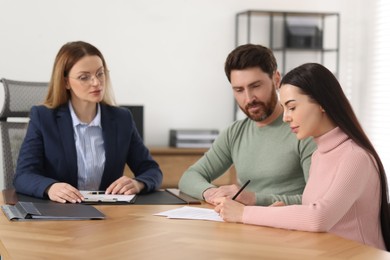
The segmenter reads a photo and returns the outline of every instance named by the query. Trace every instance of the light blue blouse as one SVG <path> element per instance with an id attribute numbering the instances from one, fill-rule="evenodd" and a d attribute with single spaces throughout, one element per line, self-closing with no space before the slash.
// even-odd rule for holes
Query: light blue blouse
<path id="1" fill-rule="evenodd" d="M 72 119 L 74 131 L 74 135 L 77 154 L 78 178 L 78 190 L 98 190 L 104 170 L 105 162 L 105 154 L 104 143 L 101 124 L 101 112 L 99 103 L 97 106 L 97 113 L 92 122 L 88 124 L 81 122 L 75 113 L 70 101 L 68 103 Z"/>

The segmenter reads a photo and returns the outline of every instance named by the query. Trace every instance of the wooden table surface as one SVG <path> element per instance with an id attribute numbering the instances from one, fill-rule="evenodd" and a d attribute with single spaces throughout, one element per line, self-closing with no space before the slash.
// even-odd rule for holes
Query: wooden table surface
<path id="1" fill-rule="evenodd" d="M 97 206 L 106 216 L 106 220 L 65 221 L 10 222 L 1 211 L 0 216 L 0 253 L 3 259 L 56 259 L 195 259 L 199 260 L 208 259 L 357 259 L 390 259 L 389 253 L 366 246 L 325 233 L 314 233 L 293 231 L 240 224 L 195 220 L 184 220 L 170 219 L 152 214 L 183 206 L 181 205 L 119 205 L 115 206 Z M 204 208 L 209 205 L 199 205 Z M 2 196 L 0 201 L 3 205 Z"/>

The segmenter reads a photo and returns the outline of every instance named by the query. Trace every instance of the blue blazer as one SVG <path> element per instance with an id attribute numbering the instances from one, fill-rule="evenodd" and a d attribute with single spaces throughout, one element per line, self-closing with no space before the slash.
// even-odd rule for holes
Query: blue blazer
<path id="1" fill-rule="evenodd" d="M 44 106 L 33 106 L 30 113 L 30 120 L 25 138 L 21 147 L 17 163 L 16 172 L 13 183 L 16 191 L 24 194 L 41 198 L 46 197 L 45 190 L 55 182 L 65 182 L 77 188 L 78 178 L 77 156 L 72 121 L 68 103 L 55 109 L 50 109 Z M 128 109 L 110 106 L 101 104 L 101 122 L 104 142 L 106 162 L 99 189 L 104 190 L 113 182 L 123 175 L 125 164 L 127 164 L 134 174 L 136 180 L 143 182 L 146 186 L 142 192 L 149 192 L 159 188 L 162 181 L 162 173 L 158 165 L 152 158 L 149 151 L 145 146 L 135 126 L 131 113 Z"/>

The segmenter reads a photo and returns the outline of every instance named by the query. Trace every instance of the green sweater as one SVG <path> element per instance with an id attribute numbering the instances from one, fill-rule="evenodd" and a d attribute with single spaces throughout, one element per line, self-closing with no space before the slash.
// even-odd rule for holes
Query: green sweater
<path id="1" fill-rule="evenodd" d="M 209 151 L 185 172 L 181 178 L 179 184 L 180 190 L 198 199 L 203 199 L 202 195 L 205 190 L 215 186 L 210 183 L 226 172 L 233 163 L 237 173 L 238 183 L 243 184 L 248 180 L 252 180 L 245 190 L 256 192 L 256 205 L 269 205 L 276 201 L 282 201 L 286 204 L 301 204 L 301 198 L 308 176 L 311 160 L 311 154 L 317 147 L 311 138 L 299 141 L 291 130 L 288 124 L 283 123 L 281 114 L 273 123 L 263 127 L 258 127 L 255 122 L 248 118 L 235 122 L 221 133 L 215 141 Z"/>

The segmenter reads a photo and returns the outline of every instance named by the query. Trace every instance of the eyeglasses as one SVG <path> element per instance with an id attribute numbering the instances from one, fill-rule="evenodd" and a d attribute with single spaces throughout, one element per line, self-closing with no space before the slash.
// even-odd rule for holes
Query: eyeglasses
<path id="1" fill-rule="evenodd" d="M 72 77 L 68 76 L 68 78 L 76 79 L 77 80 L 83 85 L 89 85 L 93 83 L 96 78 L 100 83 L 103 83 L 105 79 L 105 75 L 106 76 L 104 71 L 100 71 L 95 74 L 96 75 L 87 74 L 83 74 L 78 77 Z"/>

